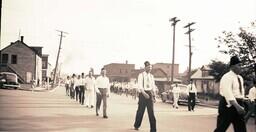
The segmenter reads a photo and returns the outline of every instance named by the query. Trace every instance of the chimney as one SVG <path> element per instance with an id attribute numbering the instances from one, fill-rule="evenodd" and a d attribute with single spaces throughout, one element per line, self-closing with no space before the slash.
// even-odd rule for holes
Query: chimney
<path id="1" fill-rule="evenodd" d="M 21 36 L 21 42 L 25 41 L 24 40 L 24 36 Z"/>
<path id="2" fill-rule="evenodd" d="M 128 60 L 127 61 L 126 59 L 125 64 L 128 64 Z"/>

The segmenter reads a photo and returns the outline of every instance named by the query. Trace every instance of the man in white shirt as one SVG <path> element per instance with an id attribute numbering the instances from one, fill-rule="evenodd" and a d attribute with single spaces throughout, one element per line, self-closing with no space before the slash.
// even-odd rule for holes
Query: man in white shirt
<path id="1" fill-rule="evenodd" d="M 86 107 L 90 107 L 93 108 L 95 95 L 95 78 L 93 77 L 93 73 L 94 72 L 90 71 L 88 76 L 87 76 L 85 80 L 86 84 L 86 90 L 87 88 L 86 95 Z"/>
<path id="2" fill-rule="evenodd" d="M 179 106 L 178 103 L 180 91 L 180 88 L 177 83 L 176 83 L 172 90 L 173 96 L 173 107 L 177 109 L 178 109 Z"/>
<path id="3" fill-rule="evenodd" d="M 256 86 L 255 88 L 256 84 L 256 80 L 254 78 L 253 84 L 249 91 L 248 97 L 249 99 L 249 104 L 248 102 L 249 107 L 249 111 L 247 113 L 245 117 L 245 121 L 247 122 L 253 112 L 255 116 L 255 125 L 256 123 Z"/>
<path id="4" fill-rule="evenodd" d="M 144 63 L 145 67 L 145 71 L 139 74 L 138 79 L 138 88 L 139 96 L 138 107 L 135 120 L 134 127 L 135 130 L 138 130 L 141 125 L 141 124 L 146 106 L 147 107 L 148 115 L 150 123 L 150 132 L 156 132 L 156 120 L 155 118 L 153 105 L 155 101 L 155 81 L 153 75 L 150 73 L 152 69 L 152 65 L 147 61 Z"/>
<path id="5" fill-rule="evenodd" d="M 196 102 L 197 90 L 195 84 L 194 85 L 193 80 L 190 80 L 190 83 L 187 87 L 188 102 L 188 111 L 194 111 L 194 109 Z"/>
<path id="6" fill-rule="evenodd" d="M 81 74 L 80 85 L 79 98 L 79 103 L 82 105 L 84 105 L 85 95 L 85 78 L 84 73 Z"/>
<path id="7" fill-rule="evenodd" d="M 103 118 L 108 118 L 107 113 L 107 97 L 109 97 L 110 91 L 110 86 L 109 79 L 106 75 L 106 70 L 107 69 L 103 68 L 101 70 L 101 76 L 97 77 L 96 82 L 96 92 L 97 96 L 96 107 L 96 116 L 100 115 L 98 114 L 98 110 L 100 109 L 101 102 L 103 99 Z"/>
<path id="8" fill-rule="evenodd" d="M 231 123 L 233 124 L 234 131 L 237 132 L 246 132 L 246 126 L 244 118 L 245 111 L 243 105 L 244 94 L 243 79 L 239 74 L 241 73 L 241 62 L 237 56 L 233 56 L 230 60 L 230 71 L 224 74 L 221 79 L 220 84 L 220 90 L 219 90 L 221 97 L 219 104 L 218 111 L 219 114 L 217 118 L 217 127 L 214 132 L 225 132 Z"/>
<path id="9" fill-rule="evenodd" d="M 71 84 L 70 81 L 70 76 L 67 76 L 66 80 L 65 81 L 66 95 L 67 96 L 69 96 L 70 84 Z"/>
<path id="10" fill-rule="evenodd" d="M 76 80 L 75 78 L 75 97 L 76 101 L 79 101 L 79 97 L 80 93 L 79 95 L 80 91 L 81 81 L 81 77 L 79 74 Z"/>

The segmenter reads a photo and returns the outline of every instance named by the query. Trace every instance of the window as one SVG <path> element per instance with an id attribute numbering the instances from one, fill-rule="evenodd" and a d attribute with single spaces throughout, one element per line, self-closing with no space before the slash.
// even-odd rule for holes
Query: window
<path id="1" fill-rule="evenodd" d="M 120 68 L 120 73 L 122 73 L 122 70 Z"/>
<path id="2" fill-rule="evenodd" d="M 8 54 L 2 54 L 2 63 L 8 63 Z"/>
<path id="3" fill-rule="evenodd" d="M 11 64 L 17 64 L 17 55 L 12 55 L 11 58 Z"/>

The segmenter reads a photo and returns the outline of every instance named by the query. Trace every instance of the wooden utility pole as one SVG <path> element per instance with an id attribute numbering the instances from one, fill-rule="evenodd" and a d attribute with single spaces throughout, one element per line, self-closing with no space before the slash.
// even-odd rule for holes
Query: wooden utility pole
<path id="1" fill-rule="evenodd" d="M 175 29 L 176 23 L 180 21 L 180 20 L 175 19 L 178 17 L 174 17 L 172 18 L 168 21 L 172 22 L 173 30 L 173 46 L 172 50 L 173 48 L 172 61 L 172 65 L 171 69 L 172 67 L 171 72 L 171 84 L 173 84 L 174 72 L 174 68 L 175 54 Z"/>
<path id="2" fill-rule="evenodd" d="M 63 31 L 57 30 L 55 30 L 61 33 L 60 35 L 60 39 L 59 48 L 58 50 L 56 62 L 54 72 L 53 81 L 52 86 L 53 88 L 56 82 L 56 73 L 58 66 L 59 56 L 61 48 L 62 42 L 62 38 L 66 36 L 63 35 L 64 33 L 67 34 L 69 33 Z"/>
<path id="3" fill-rule="evenodd" d="M 191 45 L 191 32 L 195 30 L 196 29 L 191 29 L 190 26 L 196 23 L 194 22 L 190 22 L 192 23 L 188 23 L 185 27 L 184 25 L 184 28 L 188 28 L 188 31 L 184 34 L 188 34 L 189 36 L 189 68 L 188 77 L 188 81 L 190 81 L 191 77 L 191 65 L 192 61 L 191 63 L 192 59 L 191 61 L 192 56 Z"/>

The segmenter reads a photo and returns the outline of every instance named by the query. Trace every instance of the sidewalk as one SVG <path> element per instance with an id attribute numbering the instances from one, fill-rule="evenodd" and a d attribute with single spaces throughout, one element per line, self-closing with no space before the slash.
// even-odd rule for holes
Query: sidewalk
<path id="1" fill-rule="evenodd" d="M 57 87 L 52 88 L 50 85 L 48 88 L 44 87 L 37 87 L 33 88 L 32 89 L 31 84 L 22 84 L 21 83 L 20 88 L 17 89 L 20 90 L 28 91 L 39 92 L 44 92 L 53 90 L 55 88 Z"/>
<path id="2" fill-rule="evenodd" d="M 211 100 L 199 99 L 200 101 L 201 102 L 197 105 L 204 106 L 214 108 L 218 108 L 219 101 L 217 100 Z"/>

